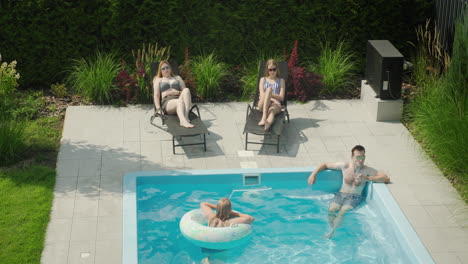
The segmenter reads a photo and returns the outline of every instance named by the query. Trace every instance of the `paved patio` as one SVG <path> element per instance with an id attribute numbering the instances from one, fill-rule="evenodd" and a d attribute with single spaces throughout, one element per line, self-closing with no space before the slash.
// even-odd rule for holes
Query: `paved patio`
<path id="1" fill-rule="evenodd" d="M 427 157 L 400 122 L 377 122 L 366 120 L 366 114 L 359 100 L 327 101 L 298 104 L 291 103 L 288 108 L 291 116 L 291 123 L 285 126 L 284 136 L 281 140 L 280 153 L 276 153 L 275 146 L 249 145 L 249 151 L 244 151 L 244 140 L 243 129 L 247 103 L 231 103 L 199 104 L 202 117 L 211 133 L 208 137 L 207 152 L 203 152 L 201 146 L 176 147 L 176 155 L 172 155 L 172 143 L 170 134 L 149 124 L 149 118 L 152 112 L 152 106 L 133 106 L 122 108 L 91 106 L 72 106 L 67 109 L 61 147 L 57 163 L 57 177 L 50 223 L 47 230 L 46 243 L 41 262 L 46 264 L 81 263 L 121 263 L 122 245 L 122 176 L 128 172 L 162 170 L 317 166 L 320 162 L 348 160 L 350 156 L 350 149 L 357 144 L 365 145 L 367 152 L 367 164 L 388 173 L 393 183 L 387 186 L 434 259 L 438 263 L 468 263 L 468 211 L 465 204 L 451 185 L 433 163 Z"/>

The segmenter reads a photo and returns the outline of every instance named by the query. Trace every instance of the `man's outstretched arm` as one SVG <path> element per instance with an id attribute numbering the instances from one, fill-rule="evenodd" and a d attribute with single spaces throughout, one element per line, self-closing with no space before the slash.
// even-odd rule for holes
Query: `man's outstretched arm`
<path id="1" fill-rule="evenodd" d="M 378 173 L 374 176 L 369 176 L 368 179 L 370 181 L 382 183 L 389 183 L 390 181 L 390 180 L 389 176 L 382 172 L 376 172 Z"/>
<path id="2" fill-rule="evenodd" d="M 308 184 L 311 185 L 315 183 L 316 179 L 316 175 L 321 171 L 325 169 L 331 169 L 336 170 L 340 169 L 345 165 L 342 163 L 321 163 L 310 175 L 308 178 Z"/>

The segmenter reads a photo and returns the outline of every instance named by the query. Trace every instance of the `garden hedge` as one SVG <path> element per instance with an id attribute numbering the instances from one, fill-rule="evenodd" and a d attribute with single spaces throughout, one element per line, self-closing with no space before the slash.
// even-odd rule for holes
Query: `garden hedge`
<path id="1" fill-rule="evenodd" d="M 343 37 L 350 41 L 354 50 L 360 54 L 364 54 L 367 39 L 388 39 L 405 54 L 409 47 L 407 42 L 415 39 L 414 28 L 432 16 L 433 1 L 421 0 L 295 0 L 220 1 L 214 0 L 195 1 L 187 0 L 156 1 L 152 0 L 98 0 L 94 1 L 56 0 L 0 0 L 0 52 L 6 61 L 17 60 L 22 83 L 22 87 L 48 87 L 52 83 L 62 81 L 71 59 L 91 56 L 97 51 L 114 51 L 129 58 L 131 49 L 137 49 L 145 42 L 158 42 L 161 46 L 172 46 L 172 56 L 182 62 L 184 55 L 184 48 L 189 47 L 191 56 L 215 51 L 220 60 L 233 65 L 256 59 L 258 53 L 274 51 L 281 54 L 285 47 L 289 53 L 295 39 L 299 40 L 300 57 L 315 57 L 318 53 L 318 41 L 336 41 Z"/>

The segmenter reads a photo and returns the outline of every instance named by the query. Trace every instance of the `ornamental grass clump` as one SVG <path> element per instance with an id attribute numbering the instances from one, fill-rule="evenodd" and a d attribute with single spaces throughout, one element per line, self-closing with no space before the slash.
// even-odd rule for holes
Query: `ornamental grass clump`
<path id="1" fill-rule="evenodd" d="M 25 126 L 24 122 L 19 121 L 7 120 L 2 120 L 0 123 L 0 166 L 4 166 L 9 164 L 21 157 L 24 152 L 26 148 L 26 142 L 27 136 L 25 130 Z"/>
<path id="2" fill-rule="evenodd" d="M 136 101 L 140 103 L 149 103 L 153 101 L 152 94 L 152 80 L 149 80 L 151 63 L 159 64 L 160 61 L 164 60 L 168 60 L 170 56 L 170 51 L 171 47 L 159 47 L 158 43 L 152 44 L 151 43 L 147 44 L 143 43 L 142 48 L 137 50 L 132 50 L 131 52 L 133 59 L 135 63 L 135 72 L 134 77 L 137 83 L 136 88 L 134 92 Z M 132 75 L 133 71 L 129 70 Z"/>
<path id="3" fill-rule="evenodd" d="M 356 55 L 352 52 L 348 43 L 344 41 L 339 41 L 335 46 L 328 42 L 321 44 L 321 52 L 316 63 L 309 63 L 307 68 L 310 72 L 314 72 L 324 76 L 322 81 L 323 85 L 321 92 L 323 94 L 330 94 L 343 93 L 347 88 L 352 88 L 354 77 L 356 75 L 357 67 L 357 60 Z"/>
<path id="4" fill-rule="evenodd" d="M 228 69 L 227 65 L 223 63 L 218 61 L 214 53 L 208 55 L 196 56 L 191 62 L 192 67 L 192 71 L 194 75 L 197 88 L 197 93 L 199 97 L 205 100 L 216 100 L 220 92 L 220 84 L 222 80 L 228 73 Z"/>
<path id="5" fill-rule="evenodd" d="M 114 82 L 116 77 L 121 68 L 119 61 L 114 53 L 105 53 L 97 52 L 96 56 L 86 60 L 82 58 L 77 60 L 74 60 L 67 76 L 67 81 L 77 92 L 79 94 L 99 104 L 109 104 L 113 103 L 114 93 L 119 91 L 114 84 Z"/>
<path id="6" fill-rule="evenodd" d="M 417 44 L 411 43 L 417 50 L 414 60 L 414 69 L 411 80 L 417 84 L 417 88 L 419 93 L 423 92 L 424 87 L 430 86 L 446 72 L 450 63 L 450 57 L 443 47 L 443 45 L 440 39 L 440 33 L 435 24 L 431 27 L 431 21 L 427 19 L 425 26 L 419 25 L 416 30 Z"/>
<path id="7" fill-rule="evenodd" d="M 468 201 L 468 165 L 466 161 L 468 154 L 468 111 L 468 53 L 467 49 L 468 37 L 468 15 L 456 23 L 452 58 L 448 68 L 440 64 L 440 60 L 436 58 L 423 58 L 418 61 L 428 63 L 420 66 L 422 70 L 414 73 L 422 76 L 415 76 L 415 80 L 422 80 L 417 84 L 417 88 L 406 107 L 407 113 L 405 117 L 411 131 L 432 158 L 459 191 L 464 200 Z M 419 50 L 418 56 L 435 56 Z M 435 78 L 439 73 L 432 71 L 433 68 L 441 71 L 440 78 Z M 429 82 L 423 78 L 431 78 Z"/>
<path id="8" fill-rule="evenodd" d="M 258 76 L 259 66 L 259 62 L 255 62 L 257 63 L 251 63 L 251 64 L 244 67 L 244 74 L 241 78 L 242 88 L 242 94 L 241 99 L 244 100 L 248 100 L 252 98 L 256 92 Z"/>
<path id="9" fill-rule="evenodd" d="M 142 48 L 135 51 L 133 49 L 131 52 L 136 65 L 137 69 L 143 66 L 146 73 L 149 73 L 150 69 L 150 64 L 153 62 L 159 64 L 160 61 L 164 60 L 168 60 L 170 56 L 170 51 L 171 47 L 158 47 L 158 43 L 152 44 L 151 43 L 147 44 L 143 43 Z M 138 64 L 141 63 L 141 65 Z"/>

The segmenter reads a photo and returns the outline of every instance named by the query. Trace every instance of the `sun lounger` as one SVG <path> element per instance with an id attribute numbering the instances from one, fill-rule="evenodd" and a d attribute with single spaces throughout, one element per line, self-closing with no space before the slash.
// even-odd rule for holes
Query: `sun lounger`
<path id="1" fill-rule="evenodd" d="M 151 116 L 150 121 L 151 124 L 170 133 L 172 136 L 173 154 L 175 154 L 175 147 L 183 146 L 198 145 L 203 145 L 205 153 L 206 151 L 206 134 L 209 133 L 206 126 L 202 121 L 200 117 L 200 112 L 198 106 L 194 104 L 191 108 L 189 112 L 189 120 L 195 126 L 192 128 L 187 128 L 179 126 L 179 118 L 175 115 L 168 115 L 163 113 L 163 111 L 157 111 L 154 104 L 154 114 Z M 200 142 L 192 143 L 184 143 L 186 144 L 178 143 L 176 145 L 176 140 L 178 141 L 185 137 L 195 137 L 199 135 L 201 139 Z M 153 77 L 157 74 L 158 66 L 159 64 L 155 63 L 151 63 L 151 74 L 150 79 L 152 84 Z M 171 67 L 174 74 L 178 75 L 178 69 L 177 64 L 172 62 Z M 161 119 L 161 126 L 155 124 L 154 119 L 158 117 Z M 166 129 L 162 128 L 165 124 Z"/>
<path id="2" fill-rule="evenodd" d="M 245 150 L 247 150 L 248 143 L 252 144 L 275 145 L 277 146 L 277 152 L 279 152 L 279 147 L 280 137 L 282 133 L 284 124 L 287 118 L 289 124 L 289 114 L 287 108 L 287 102 L 286 98 L 287 94 L 287 90 L 285 93 L 285 99 L 282 103 L 282 111 L 276 115 L 273 123 L 268 131 L 265 131 L 263 126 L 258 125 L 262 117 L 262 112 L 258 109 L 259 91 L 258 87 L 260 80 L 264 75 L 266 64 L 263 60 L 260 64 L 256 90 L 255 96 L 252 105 L 249 104 L 247 108 L 246 122 L 244 129 L 244 134 L 246 134 L 245 143 Z M 257 142 L 253 142 L 248 140 L 248 133 L 259 135 L 269 136 L 276 137 L 276 143 Z M 279 62 L 280 78 L 283 78 L 287 83 L 288 75 L 288 68 L 286 62 Z M 286 90 L 287 84 L 285 88 Z"/>

